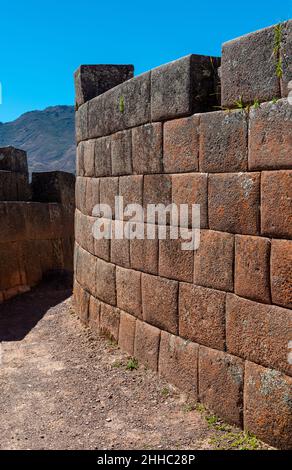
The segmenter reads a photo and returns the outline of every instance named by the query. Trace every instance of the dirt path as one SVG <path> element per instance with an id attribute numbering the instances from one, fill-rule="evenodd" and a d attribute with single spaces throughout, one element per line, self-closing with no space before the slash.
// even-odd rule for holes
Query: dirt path
<path id="1" fill-rule="evenodd" d="M 141 366 L 136 370 L 127 370 L 126 366 L 128 358 L 114 345 L 102 337 L 95 338 L 79 322 L 71 306 L 70 291 L 61 285 L 57 290 L 55 284 L 45 284 L 31 292 L 8 302 L 0 307 L 0 336 L 2 355 L 2 363 L 0 367 L 0 449 L 194 449 L 207 449 L 221 447 L 223 442 L 233 442 L 234 438 L 246 441 L 242 433 L 219 422 L 215 423 L 203 412 L 198 410 L 183 396 L 172 389 L 152 372 Z"/>

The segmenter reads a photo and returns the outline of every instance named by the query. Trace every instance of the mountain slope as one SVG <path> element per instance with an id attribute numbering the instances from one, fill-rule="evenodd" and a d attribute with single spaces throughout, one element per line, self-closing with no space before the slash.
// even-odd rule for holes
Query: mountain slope
<path id="1" fill-rule="evenodd" d="M 75 173 L 75 142 L 74 119 L 74 106 L 56 106 L 49 107 L 42 111 L 32 111 L 24 114 L 14 121 L 6 123 L 0 123 L 0 147 L 10 145 L 27 151 L 28 157 L 29 171 L 46 171 L 61 170 Z"/>

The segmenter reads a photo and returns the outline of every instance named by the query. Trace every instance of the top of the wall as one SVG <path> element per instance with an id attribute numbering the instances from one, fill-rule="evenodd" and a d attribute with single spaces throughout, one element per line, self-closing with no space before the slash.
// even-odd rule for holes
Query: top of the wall
<path id="1" fill-rule="evenodd" d="M 28 174 L 27 156 L 25 151 L 16 148 L 11 146 L 9 146 L 0 148 L 0 171 L 8 171 L 22 173 Z"/>

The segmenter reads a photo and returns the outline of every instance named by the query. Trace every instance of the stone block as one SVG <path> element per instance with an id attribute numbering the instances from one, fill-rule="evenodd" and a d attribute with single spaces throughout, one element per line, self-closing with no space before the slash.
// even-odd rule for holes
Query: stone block
<path id="1" fill-rule="evenodd" d="M 75 310 L 82 323 L 87 324 L 88 324 L 89 310 L 89 306 L 90 296 L 88 292 L 84 290 L 80 284 L 75 279 L 74 284 L 73 294 L 74 304 Z"/>
<path id="2" fill-rule="evenodd" d="M 157 328 L 148 324 L 137 319 L 136 322 L 136 330 L 134 346 L 134 355 L 137 360 L 156 372 L 158 369 L 158 359 L 160 339 L 160 330 Z"/>
<path id="3" fill-rule="evenodd" d="M 83 214 L 87 214 L 86 205 L 86 192 L 87 178 L 80 176 L 76 178 L 76 189 L 75 196 L 76 204 L 76 208 L 80 210 Z"/>
<path id="4" fill-rule="evenodd" d="M 81 151 L 82 155 L 81 160 L 83 163 L 83 168 L 84 172 L 83 176 L 92 177 L 96 176 L 95 175 L 95 145 L 96 141 L 93 139 L 79 143 L 78 147 L 81 147 Z"/>
<path id="5" fill-rule="evenodd" d="M 144 177 L 143 197 L 143 201 L 144 209 L 146 210 L 148 204 L 153 204 L 157 205 L 159 204 L 163 204 L 167 207 L 172 201 L 172 183 L 170 175 L 156 174 L 146 175 Z M 165 225 L 166 221 L 162 224 Z M 156 219 L 157 221 L 157 214 Z"/>
<path id="6" fill-rule="evenodd" d="M 50 204 L 47 204 L 35 202 L 26 203 L 25 208 L 25 215 L 26 235 L 28 240 L 47 239 L 54 238 L 55 235 L 53 226 L 52 226 L 50 218 Z"/>
<path id="7" fill-rule="evenodd" d="M 116 279 L 117 301 L 117 306 L 121 309 L 141 319 L 142 319 L 142 308 L 141 285 L 141 273 L 130 269 L 126 269 L 116 266 Z"/>
<path id="8" fill-rule="evenodd" d="M 292 241 L 282 240 L 272 240 L 271 261 L 271 288 L 272 302 L 287 308 L 292 308 Z"/>
<path id="9" fill-rule="evenodd" d="M 209 347 L 217 349 L 224 350 L 225 344 L 225 301 L 226 293 L 208 288 L 200 287 L 185 283 L 180 283 L 179 298 L 179 336 Z"/>
<path id="10" fill-rule="evenodd" d="M 163 139 L 162 130 L 162 123 L 149 123 L 142 126 L 137 127 L 132 130 L 132 151 L 133 173 L 144 175 L 142 174 L 160 173 L 163 171 L 162 152 L 162 143 Z"/>
<path id="11" fill-rule="evenodd" d="M 115 266 L 112 264 L 105 261 L 101 259 L 97 258 L 96 261 L 96 277 L 95 281 L 96 291 L 96 296 L 102 301 L 112 305 L 116 305 L 116 285 Z"/>
<path id="12" fill-rule="evenodd" d="M 90 296 L 88 322 L 89 326 L 94 333 L 98 334 L 100 327 L 100 304 L 99 300 L 92 296 Z"/>
<path id="13" fill-rule="evenodd" d="M 15 173 L 8 171 L 0 171 L 0 201 L 18 201 L 17 180 L 17 176 Z"/>
<path id="14" fill-rule="evenodd" d="M 118 341 L 119 347 L 125 352 L 131 356 L 134 356 L 134 344 L 135 338 L 136 322 L 136 318 L 126 313 L 121 311 L 120 314 L 119 340 Z"/>
<path id="15" fill-rule="evenodd" d="M 26 220 L 26 203 L 4 202 L 0 202 L 0 226 L 1 242 L 4 243 L 20 240 L 23 240 L 27 238 L 26 225 L 25 218 Z"/>
<path id="16" fill-rule="evenodd" d="M 75 113 L 75 133 L 76 141 L 77 145 L 80 142 L 89 138 L 89 128 L 88 124 L 89 112 L 89 103 L 87 102 L 82 105 L 79 108 Z"/>
<path id="17" fill-rule="evenodd" d="M 109 178 L 100 178 L 100 204 L 108 204 L 111 209 L 112 213 L 112 217 L 108 217 L 105 215 L 103 215 L 107 218 L 114 218 L 115 214 L 115 197 L 119 195 L 119 178 L 117 177 L 113 177 Z"/>
<path id="18" fill-rule="evenodd" d="M 96 258 L 96 257 L 89 253 L 79 246 L 78 249 L 77 259 L 76 274 L 76 279 L 84 289 L 86 289 L 91 295 L 96 296 L 97 290 L 96 284 L 102 283 L 103 280 L 96 274 L 96 269 L 97 261 L 101 261 Z"/>
<path id="19" fill-rule="evenodd" d="M 281 97 L 287 97 L 289 93 L 292 89 L 291 85 L 289 83 L 292 79 L 292 68 L 291 64 L 292 50 L 292 20 L 288 20 L 288 21 L 282 24 L 281 30 L 280 53 L 282 73 L 280 80 L 281 90 Z"/>
<path id="20" fill-rule="evenodd" d="M 129 205 L 134 204 L 138 204 L 142 207 L 143 197 L 143 175 L 133 175 L 131 176 L 121 176 L 119 179 L 119 195 L 123 197 L 123 211 Z M 137 220 L 141 220 L 141 217 L 139 213 L 133 212 L 129 209 L 129 215 L 124 215 L 122 220 L 128 220 L 134 217 L 136 221 Z"/>
<path id="21" fill-rule="evenodd" d="M 120 175 L 126 175 L 132 173 L 132 143 L 131 130 L 114 133 L 111 138 L 111 160 L 112 174 L 117 176 Z"/>
<path id="22" fill-rule="evenodd" d="M 111 176 L 111 136 L 103 137 L 95 140 L 95 176 L 100 177 Z"/>
<path id="23" fill-rule="evenodd" d="M 200 204 L 200 228 L 206 228 L 208 224 L 207 207 L 208 203 L 207 199 L 208 181 L 208 175 L 201 173 L 181 174 L 172 175 L 172 202 L 178 206 L 178 210 L 180 210 L 180 205 L 184 204 L 188 204 L 188 224 L 179 217 L 181 227 L 192 227 L 192 222 L 197 227 L 196 220 L 193 220 L 192 213 L 192 204 Z"/>
<path id="24" fill-rule="evenodd" d="M 101 180 L 97 178 L 89 178 L 88 176 L 86 184 L 86 195 L 85 204 L 86 214 L 90 216 L 91 216 L 97 212 L 94 209 L 96 205 L 100 204 L 100 182 Z"/>
<path id="25" fill-rule="evenodd" d="M 133 269 L 151 274 L 158 274 L 158 257 L 159 241 L 157 237 L 157 227 L 154 227 L 154 238 L 152 239 L 147 238 L 147 224 L 138 224 L 137 232 L 144 234 L 144 239 L 135 238 L 130 240 L 130 262 Z M 152 224 L 149 228 L 153 228 Z"/>
<path id="26" fill-rule="evenodd" d="M 20 269 L 20 246 L 19 242 L 13 242 L 11 243 L 0 243 L 0 290 L 4 290 L 20 285 L 22 279 Z"/>
<path id="27" fill-rule="evenodd" d="M 4 170 L 5 171 L 17 172 L 21 173 L 28 174 L 27 155 L 25 151 L 11 146 L 5 147 L 0 147 L 0 171 Z"/>
<path id="28" fill-rule="evenodd" d="M 96 219 L 92 217 L 84 215 L 76 208 L 75 217 L 75 238 L 77 243 L 85 250 L 89 252 L 94 255 L 95 254 L 94 245 L 95 240 L 93 236 L 92 230 Z"/>
<path id="29" fill-rule="evenodd" d="M 118 309 L 110 305 L 101 302 L 100 313 L 100 331 L 105 335 L 114 341 L 118 342 L 119 334 L 120 312 Z"/>
<path id="30" fill-rule="evenodd" d="M 111 262 L 117 265 L 122 266 L 126 268 L 130 268 L 130 240 L 123 235 L 123 239 L 116 238 L 115 229 L 121 230 L 121 234 L 125 234 L 124 227 L 124 222 L 116 220 L 112 222 L 112 231 L 113 235 L 110 244 Z"/>
<path id="31" fill-rule="evenodd" d="M 194 250 L 184 250 L 183 247 L 184 240 L 188 241 L 188 236 L 191 240 L 192 233 L 187 229 L 180 229 L 181 235 L 176 239 L 171 239 L 170 231 L 168 226 L 166 234 L 166 239 L 159 239 L 159 275 L 164 277 L 181 281 L 192 282 L 193 278 L 194 260 Z"/>

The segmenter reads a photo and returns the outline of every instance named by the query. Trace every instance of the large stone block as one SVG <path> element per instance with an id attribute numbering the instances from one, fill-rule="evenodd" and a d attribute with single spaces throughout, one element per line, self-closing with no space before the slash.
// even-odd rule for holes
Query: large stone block
<path id="1" fill-rule="evenodd" d="M 75 194 L 76 208 L 80 210 L 83 214 L 87 214 L 86 205 L 86 190 L 87 182 L 88 178 L 82 177 L 80 176 L 76 178 L 76 182 L 75 189 L 76 187 Z"/>
<path id="2" fill-rule="evenodd" d="M 280 79 L 281 91 L 281 97 L 287 97 L 289 93 L 292 89 L 291 85 L 292 75 L 291 56 L 292 58 L 292 19 L 282 24 L 281 28 L 280 47 L 281 67 L 282 71 L 282 75 Z"/>
<path id="3" fill-rule="evenodd" d="M 120 348 L 131 356 L 134 356 L 134 346 L 136 326 L 136 318 L 126 313 L 121 311 L 120 314 L 119 338 L 118 343 Z"/>
<path id="4" fill-rule="evenodd" d="M 158 274 L 158 257 L 159 241 L 157 235 L 157 229 L 158 228 L 154 227 L 155 231 L 154 233 L 155 237 L 152 239 L 147 238 L 147 224 L 137 224 L 137 232 L 141 232 L 145 238 L 141 239 L 136 238 L 130 240 L 130 262 L 133 269 L 151 274 Z M 152 226 L 148 228 L 154 228 Z"/>
<path id="5" fill-rule="evenodd" d="M 248 155 L 247 142 L 248 126 L 246 113 L 242 111 L 233 111 L 229 112 L 221 111 L 209 113 L 200 115 L 200 171 L 216 173 L 228 172 L 247 171 L 247 166 Z"/>
<path id="6" fill-rule="evenodd" d="M 25 215 L 26 233 L 27 239 L 31 240 L 42 239 L 47 239 L 54 238 L 55 235 L 53 226 L 52 226 L 50 218 L 50 204 L 47 204 L 35 202 L 26 203 L 25 208 Z"/>
<path id="7" fill-rule="evenodd" d="M 160 337 L 160 330 L 157 328 L 148 324 L 137 319 L 136 322 L 136 332 L 134 346 L 134 355 L 136 359 L 140 362 L 144 364 L 152 370 L 157 371 L 158 367 L 158 360 Z"/>
<path id="8" fill-rule="evenodd" d="M 32 200 L 39 202 L 50 202 L 61 203 L 67 211 L 73 215 L 75 207 L 74 199 L 75 197 L 75 176 L 71 173 L 60 171 L 51 171 L 53 172 L 32 173 L 32 181 L 31 185 L 32 189 Z"/>
<path id="9" fill-rule="evenodd" d="M 0 201 L 17 201 L 18 199 L 17 182 L 17 174 L 9 171 L 0 171 Z"/>
<path id="10" fill-rule="evenodd" d="M 144 209 L 146 210 L 148 204 L 153 204 L 157 205 L 159 204 L 163 204 L 167 207 L 172 201 L 172 183 L 170 175 L 156 174 L 150 175 L 144 175 L 143 201 Z M 157 221 L 157 214 L 156 219 Z"/>
<path id="11" fill-rule="evenodd" d="M 4 243 L 20 240 L 25 240 L 28 236 L 26 229 L 26 203 L 4 202 L 0 202 L 0 234 L 1 242 Z"/>
<path id="12" fill-rule="evenodd" d="M 162 143 L 163 139 L 162 132 L 162 123 L 150 123 L 137 127 L 132 130 L 132 150 L 133 172 L 137 174 L 143 174 L 160 173 L 163 171 L 162 154 Z"/>
<path id="13" fill-rule="evenodd" d="M 207 288 L 195 286 L 185 283 L 180 283 L 179 294 L 179 335 L 185 338 L 203 345 L 218 349 L 224 350 L 225 344 L 225 300 L 226 294 L 223 292 Z"/>
<path id="14" fill-rule="evenodd" d="M 98 278 L 98 283 L 102 284 L 103 280 L 96 274 L 96 266 L 98 261 L 96 257 L 89 253 L 79 246 L 78 249 L 76 271 L 76 278 L 83 288 L 87 290 L 91 295 L 96 296 L 97 290 L 97 280 Z"/>
<path id="15" fill-rule="evenodd" d="M 112 222 L 112 234 L 113 232 L 112 238 L 110 244 L 111 262 L 115 264 L 126 268 L 130 268 L 130 241 L 124 234 L 122 239 L 116 238 L 115 230 L 121 230 L 121 235 L 123 232 L 125 235 L 124 227 L 124 222 L 116 220 Z"/>
<path id="16" fill-rule="evenodd" d="M 244 361 L 241 359 L 226 353 L 202 346 L 199 347 L 199 397 L 201 402 L 225 420 L 240 427 L 242 426 L 243 410 L 243 394 L 244 372 Z"/>
<path id="17" fill-rule="evenodd" d="M 271 244 L 269 239 L 261 237 L 235 235 L 235 288 L 234 290 L 236 294 L 242 297 L 246 297 L 253 300 L 265 303 L 270 303 L 270 252 Z"/>
<path id="18" fill-rule="evenodd" d="M 282 371 L 290 375 L 292 374 L 292 366 L 288 362 L 287 356 L 288 352 L 288 344 L 291 339 L 292 317 L 292 311 L 280 307 L 262 304 L 248 300 L 243 299 L 232 294 L 227 294 L 226 309 L 226 331 L 227 351 L 243 358 L 260 364 L 267 367 L 271 367 Z"/>
<path id="19" fill-rule="evenodd" d="M 232 173 L 228 174 L 209 174 L 208 197 L 209 229 L 235 233 L 255 235 L 259 233 L 259 215 L 260 193 L 260 173 Z"/>
<path id="20" fill-rule="evenodd" d="M 188 226 L 191 227 L 193 223 L 197 223 L 192 217 L 192 204 L 200 204 L 200 228 L 208 228 L 208 222 L 207 208 L 208 204 L 207 196 L 208 188 L 208 175 L 204 173 L 181 174 L 172 175 L 172 202 L 177 205 L 179 210 L 181 204 L 188 204 L 188 223 L 185 223 L 180 217 L 180 225 L 184 227 Z"/>
<path id="21" fill-rule="evenodd" d="M 218 103 L 216 93 L 215 95 L 217 69 L 220 64 L 219 58 L 191 54 L 182 58 L 156 68 L 151 71 L 151 120 L 156 121 L 164 120 L 188 115 L 199 112 L 210 110 Z"/>
<path id="22" fill-rule="evenodd" d="M 200 115 L 195 115 L 190 117 L 172 120 L 165 122 L 163 129 L 163 159 L 164 171 L 167 173 L 198 171 L 199 167 L 199 133 Z"/>
<path id="23" fill-rule="evenodd" d="M 120 313 L 119 309 L 107 304 L 101 302 L 100 313 L 100 331 L 114 341 L 118 342 L 119 334 Z"/>
<path id="24" fill-rule="evenodd" d="M 275 103 L 271 102 L 261 104 L 259 108 L 251 108 L 249 115 L 250 116 L 249 129 L 249 170 L 256 170 L 281 169 L 292 168 L 292 108 L 286 99 L 281 99 Z"/>
<path id="25" fill-rule="evenodd" d="M 114 218 L 115 214 L 115 197 L 119 195 L 119 178 L 117 177 L 112 177 L 110 178 L 100 178 L 100 204 L 106 204 L 111 208 L 112 214 L 112 218 Z M 105 214 L 103 215 L 107 218 Z"/>
<path id="26" fill-rule="evenodd" d="M 178 307 L 177 303 L 178 291 L 178 284 L 176 281 L 165 279 L 159 277 L 146 274 L 142 274 L 142 299 L 143 317 L 145 321 L 159 328 L 170 332 L 171 333 L 178 334 Z"/>
<path id="27" fill-rule="evenodd" d="M 109 136 L 107 137 L 102 137 L 95 140 L 95 176 L 98 177 L 110 176 L 112 174 L 111 171 L 111 137 Z"/>
<path id="28" fill-rule="evenodd" d="M 18 172 L 27 174 L 28 172 L 27 156 L 25 151 L 11 146 L 5 147 L 0 147 L 0 171 L 4 170 L 5 171 Z"/>
<path id="29" fill-rule="evenodd" d="M 77 168 L 77 175 L 82 176 L 95 177 L 95 140 L 91 139 L 86 141 L 80 142 L 77 147 L 77 154 L 76 158 Z"/>
<path id="30" fill-rule="evenodd" d="M 132 173 L 132 145 L 131 130 L 118 132 L 112 135 L 111 142 L 111 155 L 112 175 L 126 175 Z"/>
<path id="31" fill-rule="evenodd" d="M 87 291 L 83 289 L 81 285 L 75 279 L 74 283 L 73 296 L 75 310 L 82 323 L 87 324 L 88 324 L 89 313 L 89 309 L 90 295 Z"/>
<path id="32" fill-rule="evenodd" d="M 291 202 L 292 196 L 292 170 L 288 171 L 271 171 L 267 172 L 263 171 L 261 177 L 261 228 L 262 234 L 273 237 L 292 238 L 292 206 Z"/>
<path id="33" fill-rule="evenodd" d="M 194 260 L 194 250 L 183 250 L 184 239 L 191 238 L 190 234 L 188 229 L 181 229 L 181 236 L 176 239 L 171 239 L 169 227 L 167 227 L 166 239 L 159 239 L 159 275 L 165 277 L 181 281 L 192 282 L 193 278 Z"/>
<path id="34" fill-rule="evenodd" d="M 0 243 L 0 290 L 5 290 L 22 284 L 21 270 L 19 265 L 20 255 L 20 246 L 19 242 L 15 242 L 11 243 Z"/>
<path id="35" fill-rule="evenodd" d="M 96 295 L 100 300 L 112 305 L 116 305 L 116 285 L 115 266 L 112 264 L 105 261 L 101 259 L 97 258 L 96 261 L 96 277 L 95 281 L 96 291 Z"/>
<path id="36" fill-rule="evenodd" d="M 116 267 L 116 278 L 117 300 L 117 306 L 121 309 L 135 316 L 135 317 L 142 318 L 142 308 L 141 285 L 141 273 L 130 269 L 125 269 L 120 267 Z"/>
<path id="37" fill-rule="evenodd" d="M 281 449 L 291 450 L 292 446 L 292 378 L 286 376 L 275 370 L 265 368 L 247 361 L 245 371 L 244 402 L 244 426 L 245 430 L 255 434 L 259 438 L 271 445 Z"/>
<path id="38" fill-rule="evenodd" d="M 142 207 L 143 197 L 143 175 L 132 175 L 130 176 L 121 176 L 119 179 L 119 195 L 123 197 L 123 211 L 129 205 L 134 204 L 138 204 Z M 123 219 L 126 220 L 133 217 L 137 220 L 141 220 L 140 214 L 135 213 L 130 211 L 128 215 L 124 215 Z"/>
<path id="39" fill-rule="evenodd" d="M 272 240 L 271 261 L 271 288 L 272 302 L 287 308 L 292 308 L 292 241 L 282 240 Z"/>
<path id="40" fill-rule="evenodd" d="M 202 230 L 200 234 L 200 244 L 198 249 L 194 255 L 194 283 L 198 285 L 226 291 L 233 291 L 233 275 L 234 253 L 234 236 L 231 234 L 213 231 L 211 230 Z"/>
<path id="41" fill-rule="evenodd" d="M 83 140 L 85 140 L 89 138 L 88 126 L 89 106 L 89 102 L 87 102 L 82 105 L 78 109 L 75 114 L 75 132 L 76 140 L 77 144 Z"/>
<path id="42" fill-rule="evenodd" d="M 191 394 L 193 398 L 197 400 L 198 396 L 198 358 L 199 346 L 196 344 L 182 339 L 176 336 L 161 330 L 161 336 L 159 356 L 159 374 L 168 382 L 176 386 L 183 391 Z"/>
<path id="43" fill-rule="evenodd" d="M 97 178 L 87 178 L 86 187 L 86 193 L 85 206 L 86 214 L 90 216 L 91 216 L 97 212 L 95 211 L 94 210 L 95 206 L 99 204 L 100 202 L 100 182 L 101 180 Z"/>
<path id="44" fill-rule="evenodd" d="M 89 326 L 94 333 L 98 334 L 100 329 L 100 313 L 101 305 L 99 300 L 92 296 L 90 296 L 88 322 Z"/>
<path id="45" fill-rule="evenodd" d="M 85 250 L 89 252 L 94 255 L 95 254 L 94 245 L 95 239 L 94 239 L 92 230 L 96 219 L 92 217 L 83 214 L 76 208 L 75 217 L 75 239 L 78 244 Z"/>

